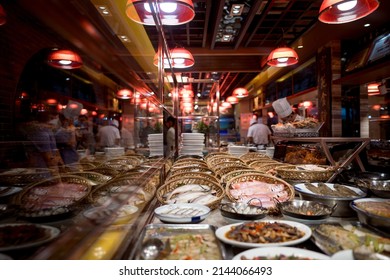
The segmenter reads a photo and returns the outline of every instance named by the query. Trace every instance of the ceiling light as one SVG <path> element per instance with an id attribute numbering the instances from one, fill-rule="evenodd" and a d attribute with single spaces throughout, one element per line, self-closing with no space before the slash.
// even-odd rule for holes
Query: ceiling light
<path id="1" fill-rule="evenodd" d="M 230 11 L 230 16 L 238 16 L 242 14 L 244 6 L 244 4 L 233 4 Z"/>
<path id="2" fill-rule="evenodd" d="M 164 25 L 180 25 L 189 22 L 193 19 L 195 15 L 194 6 L 192 0 L 184 0 L 156 1 L 158 5 L 153 7 L 155 9 L 151 9 L 150 5 L 148 0 L 127 0 L 126 13 L 129 18 L 138 23 L 146 25 L 155 25 L 153 14 L 152 10 L 156 11 L 160 15 L 161 23 Z"/>
<path id="3" fill-rule="evenodd" d="M 281 47 L 274 49 L 269 55 L 267 59 L 267 64 L 270 66 L 283 67 L 293 65 L 297 63 L 298 63 L 298 56 L 296 52 L 291 48 L 287 47 Z"/>
<path id="4" fill-rule="evenodd" d="M 375 0 L 324 0 L 320 8 L 319 15 L 318 19 L 322 22 L 330 24 L 340 24 L 349 22 L 357 20 L 366 16 L 370 14 L 376 10 L 379 6 L 379 1 Z"/>
<path id="5" fill-rule="evenodd" d="M 237 97 L 238 98 L 242 98 L 248 96 L 248 91 L 244 88 L 236 88 L 233 92 L 233 96 Z"/>
<path id="6" fill-rule="evenodd" d="M 233 104 L 237 104 L 239 101 L 237 97 L 235 96 L 230 96 L 228 97 L 227 97 L 226 101 L 233 105 Z"/>
<path id="7" fill-rule="evenodd" d="M 62 69 L 75 69 L 80 68 L 83 64 L 81 58 L 78 54 L 73 51 L 69 50 L 54 50 L 49 54 L 48 58 L 47 63 L 51 66 Z"/>
<path id="8" fill-rule="evenodd" d="M 163 68 L 181 68 L 179 69 L 191 67 L 194 65 L 194 59 L 192 55 L 189 51 L 184 48 L 180 47 L 176 47 L 176 48 L 170 50 L 170 56 L 171 60 L 164 58 L 164 64 Z M 154 61 L 153 62 L 155 66 L 158 66 L 159 62 L 159 57 L 158 52 L 157 52 L 154 57 Z M 168 62 L 171 61 L 171 63 Z"/>
<path id="9" fill-rule="evenodd" d="M 120 99 L 130 99 L 132 97 L 133 93 L 131 90 L 125 88 L 120 90 L 116 93 L 117 98 Z"/>
<path id="10" fill-rule="evenodd" d="M 372 83 L 367 85 L 367 91 L 369 96 L 378 95 L 380 94 L 379 88 L 380 84 L 378 83 Z"/>

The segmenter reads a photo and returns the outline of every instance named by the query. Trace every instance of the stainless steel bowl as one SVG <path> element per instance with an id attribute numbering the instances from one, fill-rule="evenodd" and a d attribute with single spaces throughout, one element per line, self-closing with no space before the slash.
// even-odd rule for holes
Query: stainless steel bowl
<path id="1" fill-rule="evenodd" d="M 332 197 L 301 191 L 295 187 L 296 192 L 300 198 L 300 199 L 314 201 L 326 204 L 334 209 L 331 215 L 333 217 L 351 217 L 356 216 L 356 212 L 352 210 L 349 203 L 355 199 L 366 197 L 367 193 L 362 190 L 360 195 L 353 197 Z M 354 188 L 357 189 L 359 188 Z"/>
<path id="2" fill-rule="evenodd" d="M 267 214 L 268 213 L 267 209 L 257 206 L 245 203 L 239 203 L 241 202 L 233 203 L 235 202 L 231 202 L 227 203 L 221 203 L 219 208 L 221 212 L 222 216 L 233 219 L 240 220 L 256 220 L 264 218 Z"/>
<path id="3" fill-rule="evenodd" d="M 377 198 L 362 198 L 364 199 L 359 199 L 355 200 L 350 203 L 350 207 L 357 213 L 359 221 L 363 224 L 367 225 L 376 229 L 381 232 L 386 233 L 387 236 L 390 236 L 390 217 L 380 216 L 365 210 L 360 207 L 359 206 L 359 202 L 385 202 L 389 203 L 390 201 L 389 199 Z"/>
<path id="4" fill-rule="evenodd" d="M 295 200 L 283 202 L 278 204 L 278 206 L 283 215 L 288 216 L 295 218 L 309 220 L 316 220 L 325 219 L 329 217 L 332 213 L 335 208 L 336 208 L 337 204 L 332 207 L 324 203 L 314 201 L 306 200 Z"/>
<path id="5" fill-rule="evenodd" d="M 354 180 L 355 184 L 360 188 L 364 190 L 368 193 L 371 193 L 376 196 L 383 198 L 390 198 L 390 175 L 385 173 L 368 172 L 364 172 L 355 177 Z"/>

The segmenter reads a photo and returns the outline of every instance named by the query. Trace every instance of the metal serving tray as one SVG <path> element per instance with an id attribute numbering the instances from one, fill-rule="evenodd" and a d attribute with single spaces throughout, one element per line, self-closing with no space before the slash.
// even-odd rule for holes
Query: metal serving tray
<path id="1" fill-rule="evenodd" d="M 203 234 L 211 234 L 215 240 L 211 241 L 214 242 L 219 251 L 220 259 L 227 259 L 227 254 L 224 246 L 218 239 L 215 234 L 216 227 L 206 224 L 149 224 L 144 228 L 138 241 L 136 244 L 133 254 L 130 254 L 137 260 L 143 259 L 141 257 L 142 244 L 148 239 L 151 238 L 157 238 L 165 240 L 168 238 L 172 239 L 176 236 L 184 234 L 194 235 Z M 208 259 L 206 255 L 205 259 Z"/>

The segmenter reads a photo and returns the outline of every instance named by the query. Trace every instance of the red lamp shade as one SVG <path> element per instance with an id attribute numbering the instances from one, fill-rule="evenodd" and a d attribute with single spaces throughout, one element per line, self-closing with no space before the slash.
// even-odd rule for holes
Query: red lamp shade
<path id="1" fill-rule="evenodd" d="M 320 8 L 319 15 L 318 19 L 322 22 L 330 24 L 340 24 L 349 22 L 357 20 L 366 16 L 370 14 L 376 10 L 379 6 L 379 1 L 375 0 L 324 0 Z"/>
<path id="2" fill-rule="evenodd" d="M 239 101 L 237 97 L 235 96 L 230 96 L 228 97 L 227 97 L 226 101 L 233 105 L 233 104 L 237 104 Z"/>
<path id="3" fill-rule="evenodd" d="M 298 63 L 298 56 L 296 52 L 291 48 L 287 47 L 281 47 L 274 49 L 269 55 L 267 59 L 267 64 L 270 66 L 283 67 L 293 65 L 297 63 Z"/>
<path id="4" fill-rule="evenodd" d="M 224 101 L 223 103 L 222 101 L 221 107 L 227 109 L 232 108 L 232 104 L 226 101 Z"/>
<path id="5" fill-rule="evenodd" d="M 131 98 L 133 94 L 131 90 L 127 89 L 122 89 L 118 91 L 116 95 L 117 95 L 117 98 L 122 99 L 129 99 Z"/>
<path id="6" fill-rule="evenodd" d="M 2 6 L 1 4 L 0 7 L 0 26 L 5 24 L 7 20 L 6 15 L 6 13 L 3 7 Z"/>
<path id="7" fill-rule="evenodd" d="M 375 95 L 379 95 L 380 93 L 379 88 L 377 88 L 381 85 L 378 83 L 372 83 L 367 85 L 367 91 L 369 96 Z"/>
<path id="8" fill-rule="evenodd" d="M 192 0 L 174 0 L 162 1 L 158 0 L 158 9 L 162 25 L 180 25 L 189 22 L 193 19 L 195 15 L 194 6 Z M 127 0 L 126 13 L 129 18 L 138 23 L 146 25 L 155 25 L 152 10 L 149 4 L 149 0 Z M 157 7 L 154 7 L 154 10 L 157 10 Z"/>
<path id="9" fill-rule="evenodd" d="M 238 98 L 242 98 L 248 96 L 248 91 L 244 88 L 236 88 L 233 92 L 233 96 L 237 97 Z"/>
<path id="10" fill-rule="evenodd" d="M 65 69 L 75 69 L 80 68 L 83 64 L 83 63 L 80 56 L 76 53 L 70 50 L 54 50 L 49 54 L 48 59 L 48 64 L 56 68 Z"/>
<path id="11" fill-rule="evenodd" d="M 170 68 L 172 65 L 172 68 L 188 68 L 193 66 L 194 64 L 194 59 L 192 54 L 187 49 L 179 47 L 170 50 L 171 61 L 171 65 L 168 59 L 164 57 L 163 64 L 164 62 L 164 68 Z M 158 52 L 157 52 L 154 57 L 154 61 L 153 62 L 155 66 L 158 66 L 159 62 Z"/>

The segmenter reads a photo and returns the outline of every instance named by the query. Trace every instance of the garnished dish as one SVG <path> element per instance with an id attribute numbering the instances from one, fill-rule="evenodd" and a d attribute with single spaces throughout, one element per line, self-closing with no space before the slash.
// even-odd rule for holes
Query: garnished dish
<path id="1" fill-rule="evenodd" d="M 322 224 L 314 228 L 312 237 L 315 244 L 326 254 L 331 255 L 343 250 L 354 250 L 366 245 L 373 253 L 381 253 L 390 254 L 390 239 L 382 237 L 369 231 L 364 228 L 350 224 Z"/>
<path id="2" fill-rule="evenodd" d="M 319 195 L 333 197 L 360 197 L 363 193 L 357 188 L 352 187 L 339 184 L 335 184 L 325 183 L 320 182 L 318 183 L 305 183 L 304 185 L 308 191 Z M 300 188 L 300 192 L 305 190 Z"/>
<path id="3" fill-rule="evenodd" d="M 28 248 L 40 245 L 45 243 L 55 238 L 60 234 L 60 230 L 54 227 L 43 225 L 24 223 L 14 223 L 10 224 L 4 224 L 0 225 L 0 251 L 8 251 Z"/>
<path id="4" fill-rule="evenodd" d="M 268 211 L 264 208 L 259 206 L 243 203 L 237 202 L 239 203 L 223 203 L 220 205 L 220 209 L 222 216 L 233 219 L 240 220 L 255 220 L 263 218 L 267 215 Z"/>
<path id="5" fill-rule="evenodd" d="M 209 225 L 169 225 L 151 224 L 146 227 L 141 238 L 136 251 L 136 259 L 152 259 L 175 260 L 217 260 L 224 259 L 225 255 L 224 249 L 215 235 L 215 229 Z M 153 258 L 148 258 L 151 248 L 147 245 L 150 240 L 158 241 L 162 245 L 161 252 L 153 256 Z"/>
<path id="6" fill-rule="evenodd" d="M 234 224 L 222 227 L 217 229 L 216 234 L 219 239 L 224 242 L 233 245 L 244 248 L 264 247 L 279 246 L 285 246 L 298 244 L 310 238 L 311 234 L 311 229 L 307 226 L 298 222 L 286 221 L 265 220 L 263 221 L 257 221 Z"/>
<path id="7" fill-rule="evenodd" d="M 179 204 L 170 204 L 159 207 L 155 209 L 155 213 L 158 219 L 164 222 L 173 223 L 195 223 L 203 221 L 210 213 L 210 209 L 206 206 L 201 204 L 185 203 L 181 203 Z"/>
<path id="8" fill-rule="evenodd" d="M 244 251 L 233 257 L 233 260 L 323 260 L 330 259 L 330 257 L 324 254 L 304 249 L 299 248 L 287 247 L 282 246 L 280 247 L 275 247 L 255 248 Z"/>
<path id="9" fill-rule="evenodd" d="M 187 184 L 177 188 L 172 191 L 165 194 L 164 198 L 168 204 L 175 203 L 192 203 L 205 204 L 210 203 L 216 200 L 215 192 L 210 186 L 198 184 Z"/>

